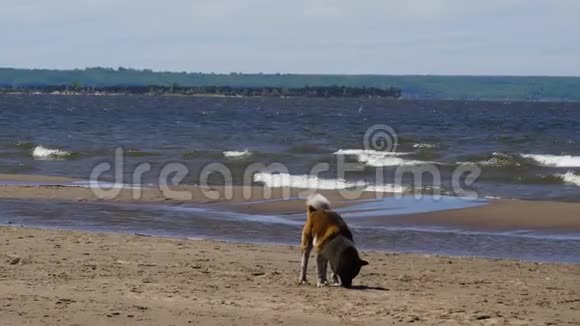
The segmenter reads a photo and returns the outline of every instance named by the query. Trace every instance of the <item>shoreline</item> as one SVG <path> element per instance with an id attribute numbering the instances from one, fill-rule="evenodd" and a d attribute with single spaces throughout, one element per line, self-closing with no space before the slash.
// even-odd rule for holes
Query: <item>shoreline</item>
<path id="1" fill-rule="evenodd" d="M 56 177 L 24 176 L 9 176 L 18 182 L 30 182 L 30 185 L 0 185 L 0 225 L 14 225 L 52 229 L 77 230 L 83 232 L 109 232 L 146 235 L 180 239 L 203 239 L 243 243 L 284 245 L 295 244 L 304 220 L 305 205 L 304 198 L 307 194 L 304 189 L 250 187 L 215 187 L 181 186 L 174 189 L 187 192 L 192 198 L 172 197 L 160 189 L 121 189 L 116 195 L 100 197 L 85 185 L 74 184 L 77 180 Z M 488 200 L 470 201 L 455 197 L 434 198 L 426 196 L 421 199 L 411 196 L 402 197 L 384 193 L 363 193 L 363 197 L 347 200 L 338 191 L 322 190 L 321 193 L 330 199 L 333 209 L 342 215 L 353 231 L 361 249 L 389 252 L 434 254 L 458 257 L 479 257 L 513 259 L 535 262 L 558 262 L 580 264 L 580 204 L 570 203 L 509 200 Z M 217 194 L 224 194 L 230 191 L 231 198 L 212 198 Z M 9 178 L 5 175 L 0 175 L 0 182 Z M 139 198 L 132 197 L 136 191 L 140 194 Z M 39 185 L 34 182 L 47 182 Z"/>
<path id="2" fill-rule="evenodd" d="M 467 231 L 483 231 L 488 232 L 531 231 L 563 233 L 580 233 L 580 203 L 545 201 L 510 200 L 502 199 L 481 201 L 482 205 L 468 205 L 469 201 L 456 197 L 444 197 L 460 202 L 459 206 L 436 204 L 441 201 L 425 195 L 422 199 L 391 193 L 362 192 L 356 198 L 346 199 L 341 192 L 336 190 L 315 190 L 328 198 L 332 203 L 332 207 L 347 217 L 351 215 L 358 216 L 370 215 L 364 221 L 354 220 L 348 223 L 360 222 L 360 226 L 385 225 L 396 227 L 408 227 L 415 226 L 457 228 Z M 304 199 L 312 190 L 297 188 L 271 188 L 256 186 L 235 186 L 231 187 L 217 186 L 202 187 L 181 185 L 170 189 L 150 188 L 122 188 L 115 192 L 96 193 L 83 180 L 54 176 L 20 175 L 0 174 L 0 199 L 29 200 L 47 200 L 51 201 L 140 204 L 157 204 L 170 207 L 216 207 L 234 213 L 288 216 L 305 212 Z M 415 209 L 405 213 L 399 209 L 406 206 L 425 207 L 423 211 Z M 377 203 L 370 208 L 363 205 L 368 201 Z"/>
<path id="3" fill-rule="evenodd" d="M 224 324 L 253 325 L 257 323 L 294 325 L 309 322 L 325 325 L 338 324 L 373 325 L 416 323 L 423 325 L 439 325 L 444 322 L 453 325 L 528 324 L 549 324 L 571 325 L 579 323 L 580 286 L 577 281 L 580 274 L 580 265 L 532 263 L 508 260 L 431 256 L 362 251 L 362 256 L 371 262 L 354 281 L 355 289 L 332 288 L 318 289 L 313 285 L 314 267 L 309 268 L 309 285 L 299 286 L 296 281 L 300 255 L 296 247 L 229 243 L 215 241 L 172 239 L 115 234 L 9 227 L 0 227 L 0 290 L 0 308 L 5 322 L 9 324 L 84 324 L 89 319 L 93 325 L 125 324 Z"/>

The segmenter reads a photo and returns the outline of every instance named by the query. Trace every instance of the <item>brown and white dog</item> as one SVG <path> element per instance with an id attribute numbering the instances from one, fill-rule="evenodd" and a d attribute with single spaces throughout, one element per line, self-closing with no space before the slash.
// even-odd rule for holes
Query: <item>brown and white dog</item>
<path id="1" fill-rule="evenodd" d="M 348 288 L 352 286 L 352 280 L 359 274 L 361 267 L 369 264 L 360 258 L 354 244 L 352 233 L 340 215 L 330 209 L 330 202 L 323 196 L 319 194 L 315 194 L 310 196 L 307 200 L 307 219 L 302 232 L 301 249 L 302 253 L 299 283 L 303 284 L 307 282 L 306 274 L 310 252 L 314 248 L 315 252 L 317 271 L 317 286 L 322 287 L 328 285 L 327 277 L 327 266 L 329 262 L 332 273 L 332 279 L 335 284 Z"/>

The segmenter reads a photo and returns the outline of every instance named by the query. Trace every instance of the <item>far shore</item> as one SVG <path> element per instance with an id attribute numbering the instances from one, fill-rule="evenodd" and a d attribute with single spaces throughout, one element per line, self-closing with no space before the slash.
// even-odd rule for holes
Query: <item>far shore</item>
<path id="1" fill-rule="evenodd" d="M 278 97 L 291 98 L 295 97 L 304 98 L 384 98 L 397 99 L 401 97 L 403 91 L 399 88 L 393 87 L 382 88 L 370 86 L 357 87 L 344 85 L 291 87 L 269 86 L 224 86 L 220 85 L 192 86 L 182 86 L 176 83 L 170 86 L 158 85 L 130 85 L 84 86 L 78 83 L 71 84 L 33 85 L 26 85 L 8 88 L 0 86 L 0 94 L 35 95 L 129 95 L 158 96 L 206 96 L 229 97 Z"/>

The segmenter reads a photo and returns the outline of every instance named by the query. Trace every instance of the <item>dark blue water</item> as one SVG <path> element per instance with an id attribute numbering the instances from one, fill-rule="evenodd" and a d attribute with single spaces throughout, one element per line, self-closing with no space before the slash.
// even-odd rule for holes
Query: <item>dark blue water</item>
<path id="1" fill-rule="evenodd" d="M 365 130 L 376 124 L 388 125 L 396 131 L 399 145 L 396 151 L 408 154 L 398 157 L 404 162 L 419 162 L 410 169 L 429 163 L 437 167 L 442 176 L 441 192 L 452 194 L 451 177 L 460 162 L 473 162 L 482 170 L 481 176 L 468 188 L 477 192 L 481 197 L 490 196 L 514 198 L 580 200 L 580 103 L 437 102 L 433 101 L 364 100 L 358 99 L 151 97 L 129 96 L 58 96 L 2 95 L 0 99 L 0 173 L 13 173 L 67 176 L 88 179 L 92 169 L 99 163 L 112 161 L 115 148 L 122 147 L 125 151 L 124 183 L 132 183 L 133 168 L 144 161 L 151 164 L 151 171 L 144 174 L 143 183 L 157 183 L 160 171 L 166 163 L 179 162 L 187 166 L 189 173 L 182 182 L 192 184 L 200 182 L 200 172 L 207 164 L 219 162 L 231 169 L 234 184 L 242 184 L 245 168 L 253 163 L 282 162 L 293 176 L 308 174 L 316 163 L 328 163 L 331 169 L 318 177 L 331 180 L 337 179 L 337 155 L 332 154 L 340 149 L 362 149 Z M 349 182 L 362 181 L 370 185 L 389 185 L 395 183 L 395 172 L 399 165 L 375 166 L 355 155 L 346 155 L 346 161 L 358 164 L 360 171 L 348 172 L 344 177 Z M 433 191 L 428 180 L 417 186 L 410 177 L 403 179 L 403 186 L 423 192 Z M 56 155 L 32 155 L 40 147 L 62 151 Z M 245 151 L 249 154 L 236 157 L 226 157 L 223 151 Z M 102 181 L 113 181 L 112 172 L 101 175 Z M 210 178 L 210 182 L 218 184 L 224 181 L 220 177 Z M 382 170 L 383 178 L 376 179 L 376 170 Z M 520 154 L 535 154 L 534 159 Z"/>

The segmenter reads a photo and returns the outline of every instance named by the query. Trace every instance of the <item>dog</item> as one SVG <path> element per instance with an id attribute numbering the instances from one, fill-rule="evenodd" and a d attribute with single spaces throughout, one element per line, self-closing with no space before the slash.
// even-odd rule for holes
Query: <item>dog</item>
<path id="1" fill-rule="evenodd" d="M 314 247 L 317 271 L 317 286 L 322 287 L 329 285 L 327 279 L 327 266 L 329 262 L 332 273 L 331 277 L 334 285 L 350 288 L 353 280 L 359 273 L 363 266 L 368 265 L 367 261 L 361 259 L 354 244 L 352 233 L 340 215 L 331 210 L 329 201 L 323 196 L 319 194 L 313 194 L 306 200 L 307 214 L 307 219 L 302 231 L 301 246 L 301 267 L 299 279 L 299 284 L 307 284 L 307 270 L 309 255 Z"/>

